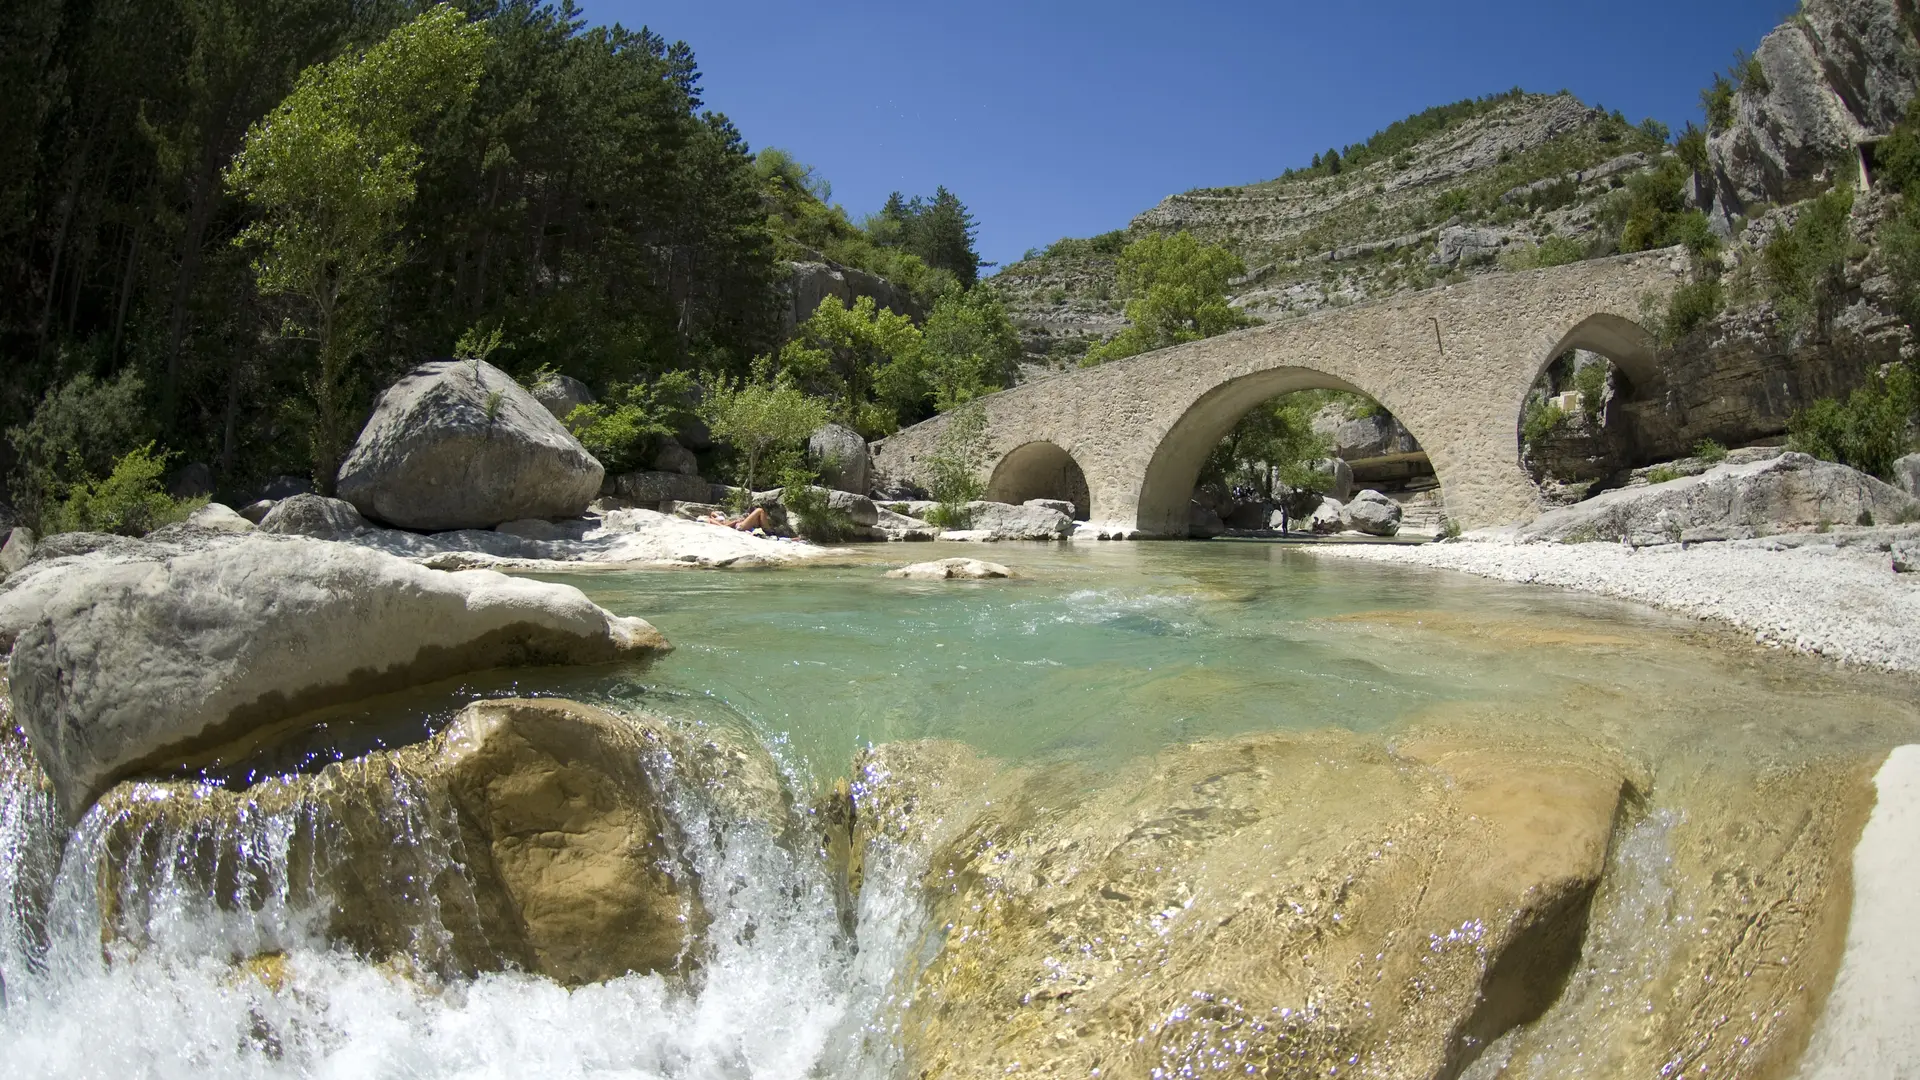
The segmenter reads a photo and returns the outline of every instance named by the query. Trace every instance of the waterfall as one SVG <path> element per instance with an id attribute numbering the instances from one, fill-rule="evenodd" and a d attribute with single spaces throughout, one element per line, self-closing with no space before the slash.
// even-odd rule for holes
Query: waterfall
<path id="1" fill-rule="evenodd" d="M 832 872 L 811 844 L 811 817 L 798 807 L 785 823 L 732 819 L 708 791 L 678 781 L 670 758 L 645 763 L 662 788 L 711 919 L 690 976 L 634 975 L 571 989 L 522 971 L 464 974 L 455 934 L 473 900 L 460 873 L 465 854 L 451 811 L 401 777 L 364 805 L 290 797 L 271 780 L 247 791 L 236 814 L 197 818 L 139 817 L 125 807 L 216 794 L 184 785 L 135 785 L 132 799 L 97 807 L 69 831 L 25 753 L 11 742 L 0 762 L 0 961 L 8 996 L 0 1021 L 0 1055 L 14 1075 L 195 1077 L 593 1075 L 721 1080 L 835 1075 L 875 1080 L 893 1073 L 902 967 L 920 939 L 917 905 L 907 900 L 908 859 L 877 863 L 854 917 L 843 917 Z M 328 932 L 328 919 L 342 887 L 385 891 L 406 914 L 407 937 L 376 963 Z M 374 880 L 339 885 L 332 855 L 347 830 L 383 829 L 391 855 Z"/>

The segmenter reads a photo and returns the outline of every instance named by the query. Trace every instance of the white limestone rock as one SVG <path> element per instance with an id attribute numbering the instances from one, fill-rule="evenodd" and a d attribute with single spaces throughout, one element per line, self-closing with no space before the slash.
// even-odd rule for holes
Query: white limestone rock
<path id="1" fill-rule="evenodd" d="M 1337 534 L 1346 527 L 1344 514 L 1345 504 L 1340 500 L 1329 497 L 1324 499 L 1304 524 L 1307 531 L 1319 535 Z"/>
<path id="2" fill-rule="evenodd" d="M 645 471 L 622 474 L 611 478 L 608 485 L 612 493 L 637 505 L 651 508 L 669 500 L 699 502 L 708 500 L 712 486 L 698 476 L 669 471 Z"/>
<path id="3" fill-rule="evenodd" d="M 1070 515 L 1049 508 L 973 500 L 965 505 L 969 530 L 989 532 L 994 540 L 1024 540 L 1047 541 L 1062 540 L 1071 536 L 1074 526 Z"/>
<path id="4" fill-rule="evenodd" d="M 186 525 L 218 532 L 245 533 L 253 531 L 257 525 L 226 505 L 218 503 L 209 503 L 192 512 L 186 520 Z"/>
<path id="5" fill-rule="evenodd" d="M 862 496 L 868 495 L 872 480 L 872 465 L 867 441 L 857 432 L 840 424 L 828 424 L 810 433 L 807 444 L 808 459 L 820 469 L 822 482 L 829 488 Z"/>
<path id="6" fill-rule="evenodd" d="M 425 530 L 491 528 L 503 521 L 536 517 L 559 518 L 579 516 L 600 491 L 604 468 L 540 402 L 502 371 L 484 362 L 443 360 L 422 364 L 382 393 L 339 473 L 337 493 L 369 517 L 402 528 Z"/>
<path id="7" fill-rule="evenodd" d="M 15 526 L 10 531 L 5 543 L 0 546 L 0 577 L 14 573 L 26 566 L 34 553 L 36 545 L 36 536 L 32 529 L 25 526 Z"/>
<path id="8" fill-rule="evenodd" d="M 1403 513 L 1401 505 L 1377 491 L 1369 489 L 1356 493 L 1352 501 L 1342 508 L 1342 517 L 1348 528 L 1374 536 L 1391 537 L 1398 533 Z"/>
<path id="9" fill-rule="evenodd" d="M 478 571 L 443 573 L 362 546 L 256 533 L 176 543 L 140 542 L 90 555 L 32 564 L 0 586 L 0 650 L 12 649 L 9 671 L 14 710 L 69 816 L 76 818 L 113 782 L 137 770 L 159 767 L 310 709 L 491 668 L 646 659 L 670 647 L 645 620 L 613 616 L 572 587 Z"/>
<path id="10" fill-rule="evenodd" d="M 368 531 L 372 527 L 355 507 L 347 502 L 314 494 L 300 494 L 278 501 L 257 525 L 259 530 L 268 534 L 309 537 L 326 540 L 345 540 Z"/>
<path id="11" fill-rule="evenodd" d="M 1892 468 L 1893 485 L 1908 494 L 1920 498 L 1920 453 L 1903 456 L 1894 462 Z"/>
<path id="12" fill-rule="evenodd" d="M 1003 565 L 981 560 L 962 558 L 961 557 L 913 564 L 887 572 L 886 576 L 890 578 L 914 580 L 972 580 L 1003 579 L 1015 576 L 1011 570 Z"/>

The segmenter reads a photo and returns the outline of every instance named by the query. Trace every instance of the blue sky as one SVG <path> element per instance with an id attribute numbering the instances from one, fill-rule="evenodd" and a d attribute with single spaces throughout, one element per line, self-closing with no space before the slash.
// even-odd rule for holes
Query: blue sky
<path id="1" fill-rule="evenodd" d="M 1312 3 L 1138 2 L 798 3 L 763 0 L 582 0 L 589 20 L 647 27 L 693 46 L 703 71 L 707 105 L 731 116 L 754 147 L 781 146 L 817 168 L 855 219 L 877 208 L 891 190 L 924 194 L 945 183 L 977 216 L 982 257 L 1004 263 L 1062 236 L 1085 236 L 1120 227 L 1170 192 L 1269 179 L 1330 146 L 1359 142 L 1386 124 L 1430 106 L 1519 86 L 1544 93 L 1568 88 L 1587 102 L 1674 126 L 1699 117 L 1698 90 L 1795 8 L 1794 0 L 1517 0 Z"/>

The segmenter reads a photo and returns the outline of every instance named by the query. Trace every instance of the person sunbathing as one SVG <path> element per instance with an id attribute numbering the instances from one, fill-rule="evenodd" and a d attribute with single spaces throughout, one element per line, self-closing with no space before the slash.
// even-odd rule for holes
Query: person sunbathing
<path id="1" fill-rule="evenodd" d="M 738 531 L 747 532 L 772 529 L 764 507 L 756 507 L 740 518 L 729 518 L 720 511 L 713 511 L 703 519 L 706 523 L 732 528 Z"/>

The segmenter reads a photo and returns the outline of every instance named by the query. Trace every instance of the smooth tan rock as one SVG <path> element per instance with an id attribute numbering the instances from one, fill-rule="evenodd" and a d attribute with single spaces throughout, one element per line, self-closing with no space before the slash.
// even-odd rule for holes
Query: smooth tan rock
<path id="1" fill-rule="evenodd" d="M 886 572 L 886 577 L 913 580 L 941 580 L 960 579 L 973 580 L 1010 578 L 1014 576 L 1013 572 L 1003 565 L 981 560 L 962 558 L 952 558 L 913 564 Z"/>
<path id="2" fill-rule="evenodd" d="M 224 504 L 208 503 L 192 512 L 185 521 L 187 525 L 219 532 L 244 533 L 253 531 L 256 524 Z"/>
<path id="3" fill-rule="evenodd" d="M 113 781 L 314 708 L 489 668 L 649 659 L 670 646 L 645 620 L 613 616 L 572 587 L 513 578 L 485 570 L 445 573 L 356 545 L 254 534 L 183 544 L 144 544 L 30 566 L 0 588 L 0 649 L 13 649 L 9 667 L 16 713 L 71 816 L 77 816 Z"/>
<path id="4" fill-rule="evenodd" d="M 1454 1076 L 1496 1036 L 1545 1012 L 1574 963 L 1626 784 L 1617 765 L 1600 752 L 1532 752 L 1437 740 L 1389 751 L 1356 735 L 1258 736 L 1171 750 L 1098 777 L 1068 768 L 1005 771 L 950 743 L 881 745 L 863 759 L 848 790 L 850 880 L 873 882 L 872 866 L 902 848 L 924 848 L 931 862 L 920 884 L 941 944 L 917 977 L 905 1022 L 908 1072 L 921 1077 L 995 1077 L 1013 1073 L 1125 1076 L 1200 1074 L 1413 1077 Z"/>
<path id="5" fill-rule="evenodd" d="M 266 821 L 306 821 L 290 834 L 283 865 L 312 869 L 286 878 L 284 901 L 294 909 L 324 911 L 326 936 L 371 961 L 399 960 L 446 976 L 517 966 L 574 985 L 628 974 L 686 971 L 705 923 L 698 880 L 650 762 L 670 759 L 696 782 L 712 777 L 739 782 L 742 803 L 782 797 L 764 790 L 775 770 L 741 748 L 697 744 L 649 717 L 624 717 L 572 701 L 509 699 L 474 702 L 432 741 L 328 766 L 317 774 L 265 781 L 241 793 L 180 783 L 123 783 L 103 797 L 103 936 L 142 944 L 155 873 L 169 874 L 174 886 L 232 906 L 247 898 L 232 891 L 238 865 L 265 882 L 276 876 L 245 836 Z"/>

